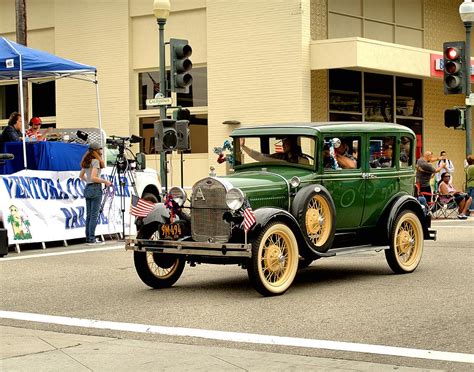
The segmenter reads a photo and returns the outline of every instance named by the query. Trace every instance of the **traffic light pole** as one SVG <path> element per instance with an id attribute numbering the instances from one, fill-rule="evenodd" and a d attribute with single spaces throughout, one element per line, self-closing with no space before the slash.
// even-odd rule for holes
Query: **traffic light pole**
<path id="1" fill-rule="evenodd" d="M 465 78 L 466 86 L 466 96 L 468 100 L 470 98 L 471 90 L 471 54 L 470 50 L 471 36 L 471 32 L 472 22 L 464 22 L 466 33 L 465 56 L 465 64 L 466 80 Z M 469 101 L 469 104 L 466 104 L 465 117 L 466 141 L 466 157 L 472 153 L 472 118 L 471 105 Z"/>
<path id="2" fill-rule="evenodd" d="M 166 19 L 157 18 L 157 22 L 159 27 L 159 61 L 160 83 L 160 92 L 162 97 L 166 97 L 166 74 L 165 51 L 164 30 L 164 26 L 166 23 Z M 160 174 L 162 190 L 163 192 L 167 192 L 168 188 L 167 181 L 167 169 L 166 152 L 161 150 L 160 157 Z M 160 105 L 160 120 L 166 119 L 166 115 L 167 105 Z"/>

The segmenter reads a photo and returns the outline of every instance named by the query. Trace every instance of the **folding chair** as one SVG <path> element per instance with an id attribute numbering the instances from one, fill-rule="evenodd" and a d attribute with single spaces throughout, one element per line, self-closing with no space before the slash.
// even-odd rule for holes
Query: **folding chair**
<path id="1" fill-rule="evenodd" d="M 446 219 L 453 218 L 457 218 L 459 213 L 458 211 L 459 207 L 455 200 L 454 196 L 448 195 L 436 194 L 435 207 L 435 211 L 433 214 L 433 218 L 442 218 Z"/>

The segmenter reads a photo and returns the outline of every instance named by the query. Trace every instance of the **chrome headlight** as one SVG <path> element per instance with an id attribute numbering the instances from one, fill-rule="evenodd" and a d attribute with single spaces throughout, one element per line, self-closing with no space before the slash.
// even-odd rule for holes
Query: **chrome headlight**
<path id="1" fill-rule="evenodd" d="M 180 207 L 183 206 L 186 201 L 187 195 L 185 191 L 180 187 L 171 187 L 168 193 L 172 196 L 173 199 Z"/>
<path id="2" fill-rule="evenodd" d="M 228 207 L 232 210 L 237 210 L 241 208 L 243 204 L 245 198 L 244 194 L 240 189 L 236 188 L 232 188 L 227 192 L 226 197 L 226 203 Z"/>
<path id="3" fill-rule="evenodd" d="M 289 182 L 292 188 L 297 188 L 301 183 L 301 181 L 299 177 L 295 176 L 293 176 L 290 180 L 290 182 Z"/>

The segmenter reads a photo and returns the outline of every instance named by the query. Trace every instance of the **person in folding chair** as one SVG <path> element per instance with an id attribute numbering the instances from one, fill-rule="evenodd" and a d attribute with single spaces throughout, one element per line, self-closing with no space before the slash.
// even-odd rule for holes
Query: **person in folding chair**
<path id="1" fill-rule="evenodd" d="M 467 194 L 456 190 L 450 181 L 452 176 L 447 172 L 442 175 L 442 179 L 440 183 L 438 189 L 440 202 L 448 204 L 453 198 L 458 207 L 458 219 L 467 219 L 468 215 L 468 211 L 470 206 L 472 202 L 472 198 Z"/>

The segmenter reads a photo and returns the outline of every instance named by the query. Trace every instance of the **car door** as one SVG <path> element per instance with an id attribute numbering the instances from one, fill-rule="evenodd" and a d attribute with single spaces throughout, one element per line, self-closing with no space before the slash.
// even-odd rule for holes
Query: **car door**
<path id="1" fill-rule="evenodd" d="M 327 136 L 323 138 L 322 151 L 321 157 L 322 161 L 322 174 L 321 183 L 327 188 L 333 199 L 336 210 L 336 229 L 340 230 L 351 229 L 359 227 L 362 217 L 364 202 L 364 191 L 365 187 L 362 175 L 361 159 L 359 157 L 361 146 L 361 136 L 357 134 L 334 137 Z M 343 144 L 347 145 L 346 157 L 353 157 L 357 166 L 353 169 L 345 168 L 341 165 L 345 164 L 347 159 L 339 157 L 340 161 L 333 161 L 337 156 L 336 150 Z"/>
<path id="2" fill-rule="evenodd" d="M 399 162 L 399 156 L 400 150 L 398 144 L 399 142 L 396 135 L 392 133 L 368 133 L 363 140 L 366 144 L 366 152 L 361 166 L 363 170 L 362 176 L 365 184 L 365 192 L 364 205 L 361 226 L 366 227 L 375 226 L 386 204 L 400 191 Z"/>

